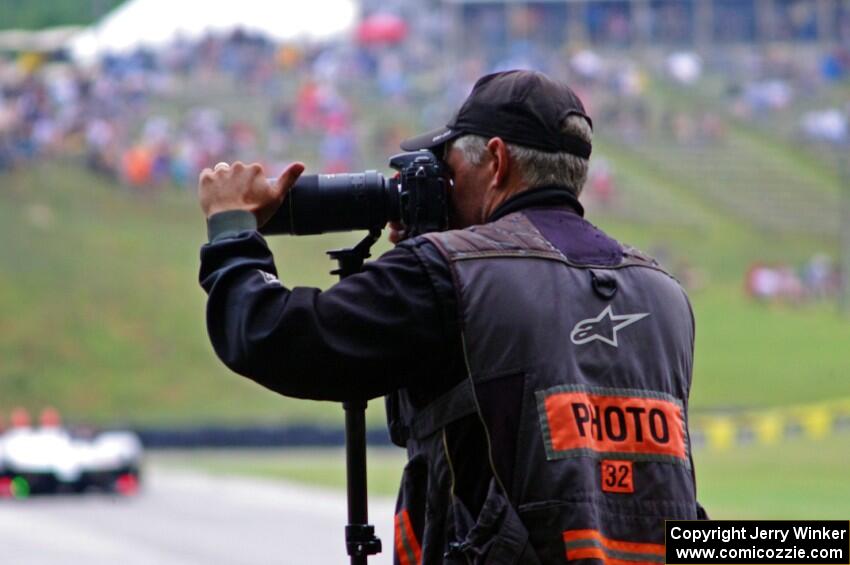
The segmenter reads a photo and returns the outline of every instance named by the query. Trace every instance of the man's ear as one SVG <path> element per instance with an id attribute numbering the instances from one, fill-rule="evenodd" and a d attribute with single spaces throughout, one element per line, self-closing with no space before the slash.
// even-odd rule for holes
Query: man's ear
<path id="1" fill-rule="evenodd" d="M 495 188 L 500 189 L 506 186 L 506 182 L 509 177 L 510 167 L 509 157 L 507 147 L 504 141 L 498 137 L 492 137 L 487 144 L 487 148 L 490 158 L 489 166 L 492 174 Z"/>

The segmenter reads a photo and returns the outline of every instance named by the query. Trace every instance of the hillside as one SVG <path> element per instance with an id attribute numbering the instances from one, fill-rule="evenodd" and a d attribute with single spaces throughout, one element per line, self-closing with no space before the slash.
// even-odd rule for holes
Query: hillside
<path id="1" fill-rule="evenodd" d="M 0 237 L 11 243 L 0 248 L 0 392 L 0 414 L 20 403 L 36 409 L 48 403 L 58 406 L 71 420 L 92 422 L 309 421 L 340 422 L 340 412 L 335 406 L 282 399 L 231 373 L 218 362 L 206 340 L 204 324 L 204 294 L 197 284 L 198 249 L 204 238 L 204 226 L 191 193 L 175 190 L 146 195 L 133 194 L 82 171 L 77 163 L 56 161 L 29 171 L 21 170 L 3 177 L 0 198 Z M 734 405 L 773 405 L 850 395 L 850 355 L 844 346 L 850 339 L 850 327 L 827 305 L 770 307 L 747 302 L 741 293 L 740 268 L 755 258 L 782 254 L 799 261 L 829 242 L 760 234 L 726 217 L 720 225 L 708 220 L 700 230 L 673 224 L 636 223 L 596 216 L 599 224 L 617 236 L 647 249 L 663 243 L 673 256 L 687 256 L 691 263 L 703 267 L 712 284 L 691 293 L 698 318 L 696 384 L 692 400 L 695 409 Z M 324 250 L 357 240 L 358 233 L 316 238 L 276 238 L 272 243 L 284 283 L 325 286 L 332 282 Z M 646 173 L 646 190 L 670 191 L 665 200 L 680 190 L 622 158 L 617 166 L 638 180 Z M 369 413 L 374 424 L 381 420 L 380 401 Z"/>
<path id="2" fill-rule="evenodd" d="M 29 172 L 21 171 L 3 177 L 0 216 L 2 238 L 11 244 L 0 247 L 0 376 L 0 413 L 7 413 L 12 405 L 23 404 L 35 409 L 49 403 L 58 406 L 69 418 L 80 421 L 115 422 L 287 419 L 334 419 L 336 411 L 317 409 L 313 404 L 281 400 L 239 377 L 234 377 L 218 362 L 206 340 L 204 322 L 204 294 L 197 283 L 198 251 L 206 232 L 199 209 L 188 193 L 173 193 L 143 196 L 128 193 L 82 171 L 77 164 L 56 162 Z M 324 249 L 333 243 L 327 240 L 300 240 L 280 254 L 279 263 L 291 275 L 283 279 L 302 284 L 323 284 L 330 280 Z"/>
<path id="3" fill-rule="evenodd" d="M 342 422 L 338 406 L 283 399 L 226 370 L 211 350 L 204 328 L 204 294 L 197 283 L 198 251 L 206 231 L 191 188 L 129 189 L 86 171 L 81 158 L 63 157 L 0 173 L 0 238 L 8 242 L 0 251 L 0 415 L 19 403 L 35 410 L 54 404 L 72 421 L 101 423 L 309 421 Z M 781 262 L 798 268 L 818 252 L 836 257 L 840 183 L 830 156 L 800 149 L 790 136 L 790 117 L 774 132 L 718 113 L 725 135 L 711 142 L 674 143 L 664 132 L 665 115 L 674 110 L 693 115 L 719 111 L 712 99 L 655 79 L 646 94 L 650 126 L 637 144 L 610 124 L 601 126 L 594 144 L 594 162 L 609 164 L 616 197 L 606 204 L 588 188 L 588 217 L 613 235 L 656 256 L 688 284 L 698 322 L 695 382 L 691 405 L 697 410 L 750 406 L 774 406 L 850 395 L 850 326 L 828 301 L 800 304 L 758 304 L 744 297 L 744 274 L 754 262 Z M 218 108 L 226 119 L 241 119 L 265 135 L 274 100 L 221 77 L 204 81 L 177 79 L 139 117 L 165 115 L 178 122 L 200 107 Z M 325 250 L 359 242 L 360 233 L 325 237 L 271 238 L 284 284 L 326 287 L 334 282 Z M 418 127 L 400 105 L 383 108 L 367 85 L 356 83 L 358 136 L 357 167 L 380 168 L 382 157 L 375 156 L 380 126 L 385 122 L 409 129 Z M 303 159 L 314 173 L 319 140 L 306 137 L 288 147 L 286 157 Z M 276 97 L 291 98 L 298 81 L 282 80 Z M 380 400 L 367 413 L 375 425 L 383 419 Z"/>

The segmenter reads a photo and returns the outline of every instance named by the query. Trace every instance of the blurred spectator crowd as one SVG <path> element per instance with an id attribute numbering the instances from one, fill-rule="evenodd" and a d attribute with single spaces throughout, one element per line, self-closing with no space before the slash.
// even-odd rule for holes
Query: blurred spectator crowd
<path id="1" fill-rule="evenodd" d="M 469 42 L 469 48 L 445 57 L 452 44 L 445 12 L 424 11 L 406 25 L 382 33 L 381 28 L 320 45 L 278 44 L 243 31 L 194 41 L 178 40 L 166 48 L 104 57 L 95 65 L 78 65 L 71 62 L 24 65 L 19 61 L 0 61 L 0 172 L 49 156 L 81 157 L 89 168 L 135 188 L 165 185 L 192 186 L 200 170 L 220 160 L 262 160 L 273 171 L 289 159 L 305 159 L 313 171 L 333 172 L 381 167 L 406 135 L 444 122 L 478 76 L 493 70 L 521 67 L 535 68 L 570 81 L 587 105 L 598 130 L 623 142 L 639 143 L 651 134 L 681 144 L 722 143 L 726 130 L 724 114 L 754 121 L 792 107 L 798 99 L 809 99 L 850 75 L 850 46 L 838 44 L 812 50 L 804 57 L 795 49 L 715 50 L 706 60 L 688 50 L 658 55 L 547 41 L 549 21 L 529 13 L 510 16 L 508 26 L 515 35 L 539 40 L 515 40 L 490 50 L 491 41 Z M 814 107 L 796 113 L 794 133 L 812 140 L 847 143 L 850 103 L 846 99 L 830 106 Z M 724 77 L 725 110 L 707 106 L 702 110 L 667 108 L 647 94 L 652 81 L 662 79 L 699 93 L 711 77 Z M 616 197 L 616 172 L 604 161 L 591 171 L 590 195 L 605 206 Z M 629 36 L 628 23 L 612 4 L 593 6 L 596 21 L 607 37 Z M 469 32 L 490 39 L 506 32 L 490 14 L 483 12 Z"/>
<path id="2" fill-rule="evenodd" d="M 748 297 L 761 302 L 778 302 L 798 304 L 808 301 L 836 298 L 840 291 L 840 271 L 837 264 L 826 254 L 816 254 L 797 270 L 789 264 L 776 264 L 756 263 L 750 266 L 745 277 L 745 289 Z"/>
<path id="3" fill-rule="evenodd" d="M 846 84 L 850 75 L 850 47 L 838 45 L 808 52 L 788 49 L 769 49 L 722 60 L 722 67 L 726 78 L 727 96 L 732 113 L 738 118 L 766 123 L 777 120 L 788 121 L 788 132 L 805 141 L 844 144 L 850 143 L 850 100 L 836 85 Z"/>
<path id="4" fill-rule="evenodd" d="M 287 66 L 295 67 L 298 56 L 263 39 L 239 32 L 225 37 L 210 37 L 196 43 L 178 42 L 163 51 L 138 51 L 129 55 L 105 57 L 96 67 L 82 67 L 70 63 L 45 65 L 34 72 L 22 72 L 20 68 L 7 65 L 0 76 L 0 171 L 44 157 L 63 155 L 83 156 L 88 168 L 141 188 L 171 182 L 181 185 L 192 184 L 203 167 L 220 160 L 251 159 L 261 157 L 258 141 L 265 132 L 259 132 L 255 124 L 238 116 L 243 111 L 250 115 L 251 106 L 262 98 L 274 101 L 277 86 Z M 292 104 L 278 102 L 263 118 L 272 147 L 282 150 L 293 131 L 321 130 L 323 151 L 330 163 L 335 159 L 345 161 L 351 150 L 351 122 L 346 101 L 337 95 L 305 84 Z M 205 87 L 223 80 L 239 87 L 230 89 L 238 110 L 229 120 L 214 104 L 206 103 Z M 309 82 L 301 69 L 294 68 L 286 75 L 304 83 Z"/>
<path id="5" fill-rule="evenodd" d="M 27 66 L 18 61 L 0 61 L 0 172 L 55 155 L 82 157 L 89 168 L 131 186 L 146 187 L 170 183 L 191 186 L 202 168 L 221 160 L 261 160 L 271 164 L 296 157 L 312 156 L 311 165 L 324 172 L 342 172 L 361 165 L 361 155 L 372 168 L 398 149 L 398 142 L 427 118 L 445 120 L 433 99 L 418 105 L 438 89 L 459 99 L 470 85 L 443 89 L 445 81 L 438 78 L 441 62 L 431 56 L 425 39 L 403 42 L 398 32 L 390 39 L 377 34 L 320 45 L 277 45 L 262 37 L 237 31 L 224 36 L 210 36 L 196 42 L 178 41 L 167 48 L 105 57 L 94 66 L 62 62 Z M 419 69 L 425 76 L 415 97 L 412 86 L 421 78 L 408 69 Z"/>

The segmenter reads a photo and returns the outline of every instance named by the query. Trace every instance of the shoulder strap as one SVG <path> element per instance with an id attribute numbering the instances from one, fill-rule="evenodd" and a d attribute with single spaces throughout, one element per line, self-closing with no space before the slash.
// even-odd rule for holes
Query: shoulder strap
<path id="1" fill-rule="evenodd" d="M 429 404 L 417 413 L 410 424 L 409 432 L 411 437 L 418 440 L 423 439 L 453 422 L 463 417 L 473 414 L 477 411 L 471 380 L 467 378 Z"/>
<path id="2" fill-rule="evenodd" d="M 492 223 L 474 226 L 461 230 L 428 233 L 423 236 L 433 243 L 450 262 L 459 260 L 491 256 L 530 255 L 562 260 L 562 254 L 549 243 L 523 213 L 512 213 Z"/>
<path id="3" fill-rule="evenodd" d="M 548 241 L 522 212 L 515 212 L 491 223 L 474 226 L 461 230 L 452 230 L 444 232 L 431 232 L 422 236 L 435 245 L 450 265 L 458 261 L 491 257 L 534 257 L 560 261 L 572 267 L 616 269 L 634 266 L 648 267 L 669 274 L 656 260 L 634 247 L 621 244 L 623 255 L 622 262 L 614 266 L 598 266 L 590 264 L 581 264 L 571 260 L 563 254 Z"/>

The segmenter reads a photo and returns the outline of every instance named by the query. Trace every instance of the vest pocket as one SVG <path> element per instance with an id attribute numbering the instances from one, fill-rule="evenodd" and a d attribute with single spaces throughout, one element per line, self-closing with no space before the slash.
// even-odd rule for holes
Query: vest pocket
<path id="1" fill-rule="evenodd" d="M 694 509 L 683 503 L 656 501 L 619 508 L 600 499 L 587 498 L 583 500 L 538 502 L 520 506 L 519 514 L 531 533 L 530 542 L 544 563 L 565 563 L 585 559 L 596 559 L 606 562 L 627 562 L 633 565 L 655 565 L 664 563 L 664 519 L 695 519 Z"/>
<path id="2" fill-rule="evenodd" d="M 452 512 L 454 523 L 455 540 L 449 542 L 446 557 L 446 563 L 489 564 L 509 564 L 536 565 L 540 563 L 529 543 L 529 534 L 513 507 L 495 480 L 491 479 L 487 495 L 477 518 L 473 518 L 464 504 L 455 496 L 452 500 Z"/>

